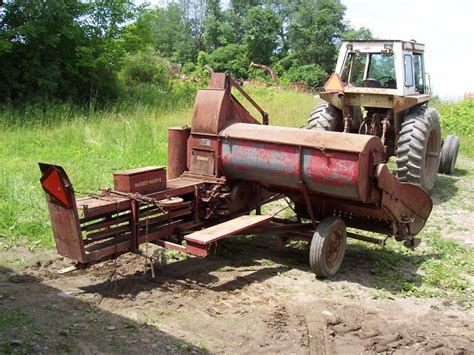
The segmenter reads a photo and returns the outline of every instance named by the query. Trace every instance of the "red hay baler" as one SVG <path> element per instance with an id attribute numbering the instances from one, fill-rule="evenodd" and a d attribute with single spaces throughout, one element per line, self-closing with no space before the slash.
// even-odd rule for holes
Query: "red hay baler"
<path id="1" fill-rule="evenodd" d="M 145 242 L 202 257 L 207 256 L 209 247 L 218 240 L 235 235 L 274 235 L 286 240 L 293 238 L 310 241 L 310 268 L 319 277 L 331 277 L 338 271 L 343 259 L 347 236 L 381 245 L 384 239 L 346 232 L 346 226 L 394 237 L 409 247 L 415 247 L 420 241 L 415 237 L 425 225 L 432 208 L 432 199 L 422 188 L 406 183 L 400 183 L 384 163 L 384 147 L 379 137 L 373 136 L 268 126 L 268 116 L 234 80 L 225 74 L 213 73 L 209 88 L 197 91 L 191 127 L 169 128 L 168 174 L 163 167 L 150 167 L 114 173 L 115 189 L 102 189 L 100 193 L 76 200 L 73 185 L 62 167 L 40 162 L 41 183 L 46 194 L 57 249 L 60 254 L 76 261 L 75 268 L 84 268 L 129 252 L 137 253 L 149 258 L 139 247 Z M 284 197 L 293 201 L 296 218 L 283 219 L 261 214 L 261 206 Z M 236 89 L 262 114 L 263 124 L 257 121 L 232 94 L 232 88 Z"/>

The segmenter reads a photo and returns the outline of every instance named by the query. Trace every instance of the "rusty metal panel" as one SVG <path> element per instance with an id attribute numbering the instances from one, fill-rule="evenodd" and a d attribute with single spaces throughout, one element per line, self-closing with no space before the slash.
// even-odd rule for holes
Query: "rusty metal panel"
<path id="1" fill-rule="evenodd" d="M 209 81 L 209 87 L 215 89 L 220 89 L 224 90 L 229 89 L 230 82 L 229 78 L 226 73 L 220 73 L 214 72 L 214 74 L 213 72 Z"/>
<path id="2" fill-rule="evenodd" d="M 431 97 L 429 96 L 431 95 L 426 95 L 414 94 L 416 95 L 399 96 L 395 97 L 394 112 L 397 113 L 413 107 L 417 105 L 420 105 L 429 101 Z"/>
<path id="3" fill-rule="evenodd" d="M 288 188 L 299 188 L 299 172 L 300 166 L 299 148 L 296 146 L 280 145 L 237 139 L 230 138 L 221 140 L 221 151 L 220 156 L 222 169 L 225 175 L 230 178 L 252 181 Z"/>
<path id="4" fill-rule="evenodd" d="M 62 255 L 83 263 L 87 261 L 81 232 L 78 212 L 73 187 L 66 173 L 62 167 L 43 163 L 39 163 L 42 176 L 40 180 L 46 196 L 55 241 L 58 253 Z"/>
<path id="5" fill-rule="evenodd" d="M 385 93 L 384 90 L 392 90 L 390 89 L 384 89 L 370 88 L 366 90 L 374 91 L 371 93 L 348 93 L 345 91 L 344 101 L 347 105 L 352 106 L 377 107 L 382 108 L 394 108 L 394 97 L 393 93 Z M 380 91 L 379 93 L 376 91 Z"/>
<path id="6" fill-rule="evenodd" d="M 187 144 L 189 136 L 191 131 L 190 127 L 173 127 L 168 129 L 168 179 L 173 179 L 177 178 L 182 175 L 187 168 Z"/>
<path id="7" fill-rule="evenodd" d="M 151 166 L 142 168 L 116 172 L 113 174 L 114 178 L 114 190 L 122 192 L 146 194 L 166 189 L 166 168 L 159 166 Z"/>
<path id="8" fill-rule="evenodd" d="M 294 128 L 258 125 L 250 125 L 243 123 L 236 123 L 227 127 L 219 133 L 220 137 L 231 138 L 237 138 L 261 142 L 277 143 L 282 144 L 315 148 L 321 150 L 333 150 L 343 152 L 349 152 L 366 153 L 375 149 L 381 149 L 383 152 L 383 145 L 378 137 L 366 135 L 351 134 L 335 132 L 320 131 Z"/>
<path id="9" fill-rule="evenodd" d="M 382 143 L 378 137 L 330 132 L 324 132 L 277 127 L 255 126 L 249 127 L 243 124 L 235 124 L 225 129 L 221 134 L 221 138 L 220 159 L 220 165 L 225 175 L 230 178 L 248 180 L 286 189 L 302 189 L 302 184 L 311 192 L 366 202 L 371 202 L 374 198 L 373 194 L 375 167 L 383 157 L 384 151 Z"/>
<path id="10" fill-rule="evenodd" d="M 229 92 L 225 90 L 203 89 L 198 91 L 195 102 L 192 121 L 192 133 L 211 134 L 216 134 L 228 124 L 234 122 L 238 122 L 239 118 L 233 107 L 232 100 Z"/>
<path id="11" fill-rule="evenodd" d="M 255 215 L 245 215 L 225 222 L 190 234 L 186 236 L 184 240 L 199 244 L 206 245 L 229 236 L 235 235 L 248 229 L 269 222 L 272 218 L 272 216 Z"/>
<path id="12" fill-rule="evenodd" d="M 202 149 L 197 148 L 193 148 L 191 152 L 190 170 L 192 173 L 206 175 L 215 175 L 215 154 L 214 150 Z"/>
<path id="13" fill-rule="evenodd" d="M 48 207 L 51 219 L 51 223 L 56 246 L 57 250 L 60 255 L 65 256 L 82 263 L 88 262 L 84 250 L 84 245 L 80 228 L 77 210 L 75 206 L 71 209 L 67 209 L 48 200 Z"/>
<path id="14" fill-rule="evenodd" d="M 359 195 L 359 183 L 367 181 L 368 177 L 359 168 L 359 154 L 333 151 L 328 150 L 324 152 L 320 150 L 305 148 L 301 150 L 299 146 L 282 145 L 274 143 L 265 143 L 233 139 L 222 139 L 221 164 L 224 172 L 229 177 L 258 182 L 286 189 L 302 189 L 302 181 L 310 192 L 318 192 L 332 196 L 336 196 L 359 200 L 365 199 Z"/>
<path id="15" fill-rule="evenodd" d="M 364 196 L 359 196 L 360 184 L 364 183 L 368 178 L 364 171 L 360 171 L 359 167 L 360 163 L 358 154 L 342 152 L 332 152 L 324 153 L 318 150 L 305 148 L 303 151 L 303 177 L 309 191 L 316 191 L 331 196 L 338 196 L 353 199 L 358 199 L 363 200 Z"/>

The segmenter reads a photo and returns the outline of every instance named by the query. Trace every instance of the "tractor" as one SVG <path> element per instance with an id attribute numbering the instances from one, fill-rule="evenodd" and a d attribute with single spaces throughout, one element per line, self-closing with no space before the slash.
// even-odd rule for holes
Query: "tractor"
<path id="1" fill-rule="evenodd" d="M 388 40 L 342 41 L 335 71 L 328 80 L 319 96 L 325 101 L 316 107 L 308 120 L 307 128 L 312 129 L 379 136 L 384 146 L 385 162 L 394 155 L 396 159 L 396 175 L 399 181 L 412 183 L 430 191 L 434 188 L 438 172 L 449 175 L 453 173 L 459 148 L 459 137 L 451 135 L 442 142 L 439 114 L 435 109 L 427 106 L 431 98 L 429 76 L 425 71 L 424 45 L 415 41 Z"/>

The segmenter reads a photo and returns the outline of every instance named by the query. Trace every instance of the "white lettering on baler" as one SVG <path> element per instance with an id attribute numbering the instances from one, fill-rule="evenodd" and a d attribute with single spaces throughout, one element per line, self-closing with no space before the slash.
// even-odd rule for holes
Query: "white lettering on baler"
<path id="1" fill-rule="evenodd" d="M 149 185 L 160 183 L 162 181 L 161 178 L 154 178 L 156 179 L 147 180 L 136 183 L 134 184 L 135 188 L 143 187 Z"/>

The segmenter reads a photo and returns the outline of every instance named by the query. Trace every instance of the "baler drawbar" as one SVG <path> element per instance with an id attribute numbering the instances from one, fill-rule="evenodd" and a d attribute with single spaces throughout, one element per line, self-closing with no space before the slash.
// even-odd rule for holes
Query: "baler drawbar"
<path id="1" fill-rule="evenodd" d="M 319 277 L 331 277 L 338 271 L 343 259 L 347 236 L 382 245 L 382 239 L 346 232 L 347 227 L 393 236 L 408 247 L 415 247 L 420 241 L 415 237 L 422 229 L 431 213 L 432 201 L 428 193 L 418 186 L 399 182 L 384 163 L 384 147 L 379 137 L 373 136 L 269 126 L 267 114 L 230 76 L 220 73 L 212 73 L 210 88 L 199 90 L 196 98 L 191 127 L 177 127 L 168 129 L 168 172 L 162 167 L 149 167 L 114 173 L 114 189 L 103 189 L 97 194 L 77 199 L 71 181 L 62 167 L 40 162 L 41 183 L 46 195 L 57 250 L 60 254 L 76 261 L 75 268 L 86 268 L 99 262 L 116 258 L 125 253 L 132 252 L 151 258 L 140 249 L 141 244 L 150 243 L 198 256 L 206 256 L 211 245 L 220 239 L 237 235 L 276 235 L 283 240 L 302 239 L 310 242 L 310 268 Z M 292 201 L 297 218 L 283 219 L 261 214 L 261 206 L 284 197 Z M 237 89 L 262 115 L 262 124 L 254 118 L 232 93 L 232 88 Z"/>

